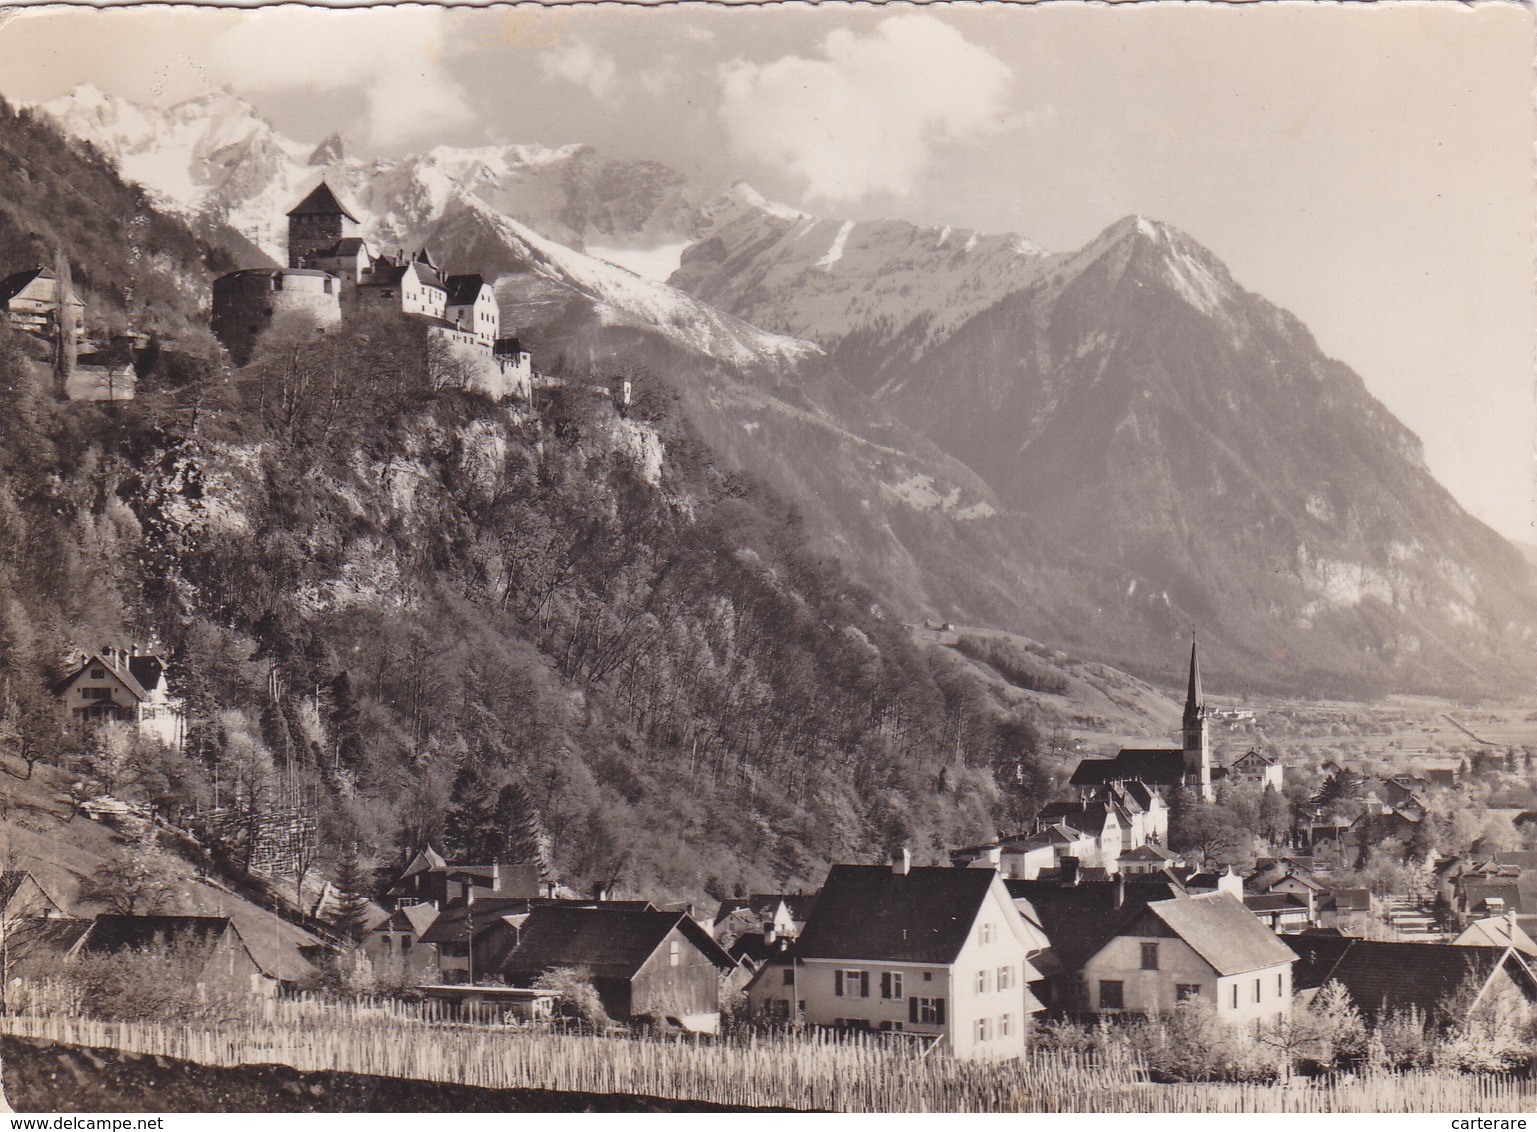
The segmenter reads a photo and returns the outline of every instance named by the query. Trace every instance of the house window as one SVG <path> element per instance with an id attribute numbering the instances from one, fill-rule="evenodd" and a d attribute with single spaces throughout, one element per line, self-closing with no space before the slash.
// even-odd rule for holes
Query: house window
<path id="1" fill-rule="evenodd" d="M 980 925 L 979 932 L 979 943 L 985 945 L 993 943 L 996 935 L 996 925 L 990 922 Z"/>
<path id="2" fill-rule="evenodd" d="M 282 290 L 284 285 L 284 279 L 282 275 L 279 275 L 272 277 L 272 289 L 275 291 Z"/>
<path id="3" fill-rule="evenodd" d="M 904 1023 L 897 1021 L 882 1021 L 879 1025 L 880 1030 L 890 1032 L 901 1032 L 904 1028 Z"/>
<path id="4" fill-rule="evenodd" d="M 1177 1001 L 1182 1002 L 1199 996 L 1201 988 L 1199 984 L 1176 984 L 1176 997 Z"/>
<path id="5" fill-rule="evenodd" d="M 1159 970 L 1158 955 L 1158 943 L 1142 942 L 1140 946 L 1140 965 L 1143 970 Z"/>
<path id="6" fill-rule="evenodd" d="M 782 973 L 783 986 L 794 986 L 794 969 L 791 967 L 786 967 Z"/>
<path id="7" fill-rule="evenodd" d="M 1124 983 L 1119 980 L 1100 980 L 1099 995 L 1100 1009 L 1105 1010 L 1112 1009 L 1117 1010 L 1124 1009 Z"/>
<path id="8" fill-rule="evenodd" d="M 932 981 L 932 972 L 928 971 L 924 971 L 922 975 L 923 981 L 928 982 Z"/>
<path id="9" fill-rule="evenodd" d="M 835 996 L 848 997 L 869 997 L 869 975 L 867 971 L 857 970 L 839 970 L 835 973 Z"/>
<path id="10" fill-rule="evenodd" d="M 1277 996 L 1280 997 L 1284 995 L 1284 977 L 1282 973 L 1277 973 Z"/>
<path id="11" fill-rule="evenodd" d="M 671 941 L 669 945 L 669 965 L 675 967 L 680 965 L 681 958 L 680 943 L 677 941 Z"/>
<path id="12" fill-rule="evenodd" d="M 771 999 L 765 1001 L 765 1011 L 767 1019 L 772 1022 L 787 1022 L 789 1018 L 789 1002 L 781 999 Z"/>
<path id="13" fill-rule="evenodd" d="M 943 1025 L 945 1021 L 945 1002 L 944 998 L 910 997 L 909 1002 L 909 1022 L 932 1025 Z"/>
<path id="14" fill-rule="evenodd" d="M 881 980 L 881 998 L 886 999 L 902 999 L 903 995 L 903 974 L 896 972 L 882 973 Z"/>
<path id="15" fill-rule="evenodd" d="M 1010 1013 L 1005 1013 L 999 1016 L 998 1023 L 998 1036 L 1002 1038 L 1011 1036 L 1012 1030 L 1012 1017 Z"/>
<path id="16" fill-rule="evenodd" d="M 982 1018 L 975 1021 L 974 1028 L 975 1040 L 979 1042 L 984 1042 L 990 1040 L 991 1036 L 991 1019 Z"/>
<path id="17" fill-rule="evenodd" d="M 1239 1005 L 1239 989 L 1235 981 L 1232 987 L 1232 1008 L 1236 1010 Z"/>
<path id="18" fill-rule="evenodd" d="M 1254 981 L 1254 1002 L 1259 1004 L 1262 1000 L 1262 984 L 1260 979 L 1256 978 Z"/>
<path id="19" fill-rule="evenodd" d="M 95 679 L 104 679 L 106 674 L 104 669 L 100 668 L 92 668 L 90 672 L 90 678 Z"/>
<path id="20" fill-rule="evenodd" d="M 976 993 L 982 994 L 987 992 L 987 969 L 982 969 L 977 971 L 976 976 Z"/>
<path id="21" fill-rule="evenodd" d="M 412 946 L 412 940 L 406 936 L 402 936 L 400 940 L 401 946 L 401 950 L 403 953 L 411 950 Z"/>
<path id="22" fill-rule="evenodd" d="M 1009 965 L 998 967 L 996 974 L 996 989 L 1001 990 L 1010 989 L 1014 984 L 1014 971 L 1013 967 Z"/>

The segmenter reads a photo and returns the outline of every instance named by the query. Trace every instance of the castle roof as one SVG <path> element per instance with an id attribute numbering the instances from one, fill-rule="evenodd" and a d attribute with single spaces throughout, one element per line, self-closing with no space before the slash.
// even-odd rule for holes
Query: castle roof
<path id="1" fill-rule="evenodd" d="M 344 207 L 323 179 L 303 200 L 288 212 L 288 216 L 341 215 L 351 220 L 355 223 L 359 223 L 357 217 Z"/>
<path id="2" fill-rule="evenodd" d="M 449 305 L 468 305 L 474 303 L 485 285 L 483 277 L 478 274 L 449 275 L 446 280 L 446 287 Z"/>

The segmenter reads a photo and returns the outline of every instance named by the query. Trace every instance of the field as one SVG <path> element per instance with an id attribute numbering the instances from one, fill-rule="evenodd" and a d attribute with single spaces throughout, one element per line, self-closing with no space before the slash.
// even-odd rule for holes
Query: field
<path id="1" fill-rule="evenodd" d="M 419 1023 L 393 1011 L 310 1012 L 304 1025 L 299 1012 L 282 1003 L 270 1021 L 218 1027 L 166 1024 L 118 1024 L 50 1016 L 0 1017 L 0 1033 L 79 1047 L 107 1048 L 216 1066 L 278 1064 L 306 1072 L 333 1072 L 503 1090 L 538 1090 L 611 1096 L 661 1098 L 734 1107 L 810 1109 L 855 1112 L 1527 1112 L 1537 1101 L 1537 1081 L 1428 1072 L 1282 1087 L 1252 1085 L 1148 1083 L 1133 1064 L 1091 1062 L 1075 1054 L 1035 1052 L 1018 1062 L 963 1063 L 910 1046 L 828 1036 L 755 1037 L 734 1041 L 651 1040 L 520 1032 L 507 1028 Z"/>

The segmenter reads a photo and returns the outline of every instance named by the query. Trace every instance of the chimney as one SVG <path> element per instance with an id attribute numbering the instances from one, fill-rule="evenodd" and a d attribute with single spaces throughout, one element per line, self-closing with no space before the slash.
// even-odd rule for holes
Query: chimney
<path id="1" fill-rule="evenodd" d="M 892 856 L 892 872 L 896 875 L 904 876 L 909 874 L 911 866 L 911 852 L 907 847 L 903 847 L 900 851 Z"/>

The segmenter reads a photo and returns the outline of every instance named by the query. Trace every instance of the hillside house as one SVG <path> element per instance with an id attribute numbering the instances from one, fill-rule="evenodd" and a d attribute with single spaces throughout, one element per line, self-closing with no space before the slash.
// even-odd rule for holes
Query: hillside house
<path id="1" fill-rule="evenodd" d="M 385 893 L 399 905 L 428 904 L 441 909 L 451 902 L 465 900 L 472 889 L 478 899 L 535 899 L 549 895 L 549 887 L 544 880 L 539 865 L 521 862 L 449 862 L 429 846 L 417 853 Z"/>
<path id="2" fill-rule="evenodd" d="M 719 1028 L 721 982 L 737 973 L 737 963 L 686 913 L 630 908 L 567 906 L 548 904 L 533 907 L 521 925 L 515 945 L 494 968 L 511 986 L 529 987 L 541 974 L 556 968 L 573 968 L 590 978 L 609 1017 L 626 1023 L 644 1018 L 672 1019 L 687 1030 L 715 1032 Z"/>
<path id="3" fill-rule="evenodd" d="M 61 313 L 60 282 L 56 274 L 47 268 L 38 267 L 14 273 L 0 280 L 0 307 L 12 328 L 52 340 L 58 332 Z M 84 337 L 85 305 L 72 288 L 67 288 L 63 302 L 64 314 L 73 325 L 76 338 Z"/>
<path id="4" fill-rule="evenodd" d="M 76 948 L 83 954 L 113 954 L 128 950 L 160 952 L 174 949 L 187 957 L 193 968 L 192 975 L 198 985 L 221 990 L 270 997 L 277 992 L 277 979 L 267 973 L 255 958 L 233 922 L 227 917 L 156 915 L 98 915 Z"/>
<path id="5" fill-rule="evenodd" d="M 755 1018 L 787 1022 L 799 1016 L 812 1026 L 903 1032 L 932 1038 L 958 1058 L 1011 1057 L 1024 1051 L 1028 1016 L 1042 1008 L 1028 986 L 1040 977 L 1031 960 L 1048 945 L 1041 929 L 1021 916 L 997 872 L 987 869 L 911 868 L 906 852 L 890 866 L 836 865 L 830 871 L 810 919 L 788 954 L 765 965 L 748 985 L 749 1002 Z"/>
<path id="6" fill-rule="evenodd" d="M 1421 942 L 1384 942 L 1337 936 L 1296 935 L 1284 937 L 1284 943 L 1298 955 L 1297 978 L 1299 992 L 1316 990 L 1333 981 L 1342 985 L 1365 1020 L 1372 1024 L 1392 1013 L 1417 1009 L 1430 1024 L 1442 1028 L 1461 1023 L 1479 1010 L 1528 1010 L 1537 1000 L 1537 978 L 1513 946 L 1479 946 Z"/>
<path id="7" fill-rule="evenodd" d="M 1327 928 L 1337 928 L 1349 935 L 1363 935 L 1375 913 L 1372 897 L 1369 888 L 1332 888 L 1324 893 L 1315 901 L 1317 925 Z"/>
<path id="8" fill-rule="evenodd" d="M 180 748 L 186 732 L 183 702 L 170 694 L 164 660 L 134 645 L 129 651 L 108 647 L 78 660 L 56 689 L 72 721 L 82 732 L 109 720 L 132 723 L 142 737 L 152 738 L 168 746 Z"/>
<path id="9" fill-rule="evenodd" d="M 1212 1002 L 1219 1019 L 1245 1023 L 1271 1018 L 1288 1010 L 1292 999 L 1292 966 L 1296 957 L 1277 936 L 1230 894 L 1221 892 L 1152 901 L 1121 923 L 1083 964 L 1081 998 L 1096 1016 L 1164 1012 L 1183 1001 L 1197 996 Z"/>

